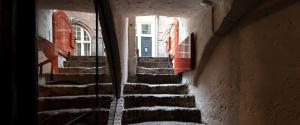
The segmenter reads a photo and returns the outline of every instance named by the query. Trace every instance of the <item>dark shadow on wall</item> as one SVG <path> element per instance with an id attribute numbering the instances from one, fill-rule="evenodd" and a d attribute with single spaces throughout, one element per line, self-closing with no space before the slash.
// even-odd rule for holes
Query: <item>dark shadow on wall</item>
<path id="1" fill-rule="evenodd" d="M 3 117 L 4 121 L 0 121 L 4 124 L 15 125 L 24 124 L 33 125 L 37 124 L 37 58 L 36 30 L 36 1 L 34 0 L 29 1 L 17 0 L 0 0 L 0 38 L 1 46 L 0 53 L 2 70 L 1 71 L 1 92 L 3 92 L 4 97 L 2 103 L 4 103 L 4 107 L 1 108 L 5 110 L 3 111 L 8 111 L 8 113 L 2 112 Z"/>
<path id="2" fill-rule="evenodd" d="M 238 25 L 242 27 L 261 19 L 267 16 L 275 13 L 290 6 L 291 5 L 296 3 L 300 1 L 298 0 L 278 0 L 271 2 L 267 1 L 251 0 L 234 0 L 230 11 L 224 19 L 220 27 L 219 28 L 209 40 L 205 46 L 204 49 L 203 53 L 197 64 L 197 69 L 194 75 L 194 83 L 198 83 L 198 81 L 197 77 L 199 77 L 202 73 L 207 64 L 210 57 L 214 50 L 218 45 L 221 40 L 229 33 L 230 33 L 233 28 Z"/>

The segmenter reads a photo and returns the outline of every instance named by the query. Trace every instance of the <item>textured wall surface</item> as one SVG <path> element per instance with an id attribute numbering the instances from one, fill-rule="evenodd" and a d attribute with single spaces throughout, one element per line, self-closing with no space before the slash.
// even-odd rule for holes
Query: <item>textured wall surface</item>
<path id="1" fill-rule="evenodd" d="M 37 21 L 38 19 L 38 35 L 51 42 L 53 42 L 53 37 L 52 33 L 53 35 L 52 28 L 52 10 L 48 9 L 39 9 L 38 12 Z"/>
<path id="2" fill-rule="evenodd" d="M 238 125 L 238 106 L 239 100 L 238 87 L 236 87 L 236 81 L 231 77 L 235 77 L 234 65 L 231 61 L 235 56 L 235 52 L 230 49 L 232 49 L 230 45 L 225 45 L 227 46 L 220 45 L 215 52 L 217 56 L 213 55 L 209 63 L 201 76 L 194 76 L 196 71 L 193 70 L 183 73 L 183 83 L 193 83 L 190 87 L 190 93 L 195 95 L 197 107 L 201 109 L 202 115 L 202 119 L 204 123 L 208 123 L 208 125 Z M 212 31 L 211 8 L 207 7 L 191 18 L 186 21 L 187 23 L 186 27 L 188 32 L 196 32 L 196 62 L 199 62 L 203 52 L 205 46 L 213 33 Z M 198 67 L 196 64 L 196 69 Z"/>
<path id="3" fill-rule="evenodd" d="M 300 123 L 300 81 L 299 77 L 300 73 L 300 54 L 299 44 L 300 38 L 300 18 L 298 15 L 300 11 L 300 2 L 276 13 L 264 17 L 259 20 L 254 21 L 242 26 L 236 25 L 232 32 L 226 35 L 220 42 L 214 50 L 207 64 L 200 76 L 194 76 L 193 70 L 184 74 L 184 81 L 194 81 L 193 85 L 190 87 L 191 93 L 196 95 L 197 106 L 201 109 L 204 122 L 210 125 L 280 125 L 284 124 L 291 125 L 296 125 Z M 201 45 L 197 45 L 198 49 L 202 49 Z M 206 38 L 205 35 L 200 37 Z"/>
<path id="4" fill-rule="evenodd" d="M 243 28 L 235 32 L 238 41 L 240 41 L 240 85 L 240 124 L 247 125 L 280 125 L 284 124 L 289 125 L 298 125 L 300 122 L 300 77 L 300 48 L 299 50 L 300 42 L 300 19 L 299 15 L 300 11 L 300 2 L 276 13 L 266 17 Z"/>

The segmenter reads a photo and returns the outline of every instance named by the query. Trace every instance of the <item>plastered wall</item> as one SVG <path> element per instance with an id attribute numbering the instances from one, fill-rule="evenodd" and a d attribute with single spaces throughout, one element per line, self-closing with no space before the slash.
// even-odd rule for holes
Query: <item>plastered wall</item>
<path id="1" fill-rule="evenodd" d="M 300 9 L 300 3 L 298 3 L 287 7 L 279 11 L 275 12 L 243 25 L 239 25 L 248 20 L 243 20 L 239 23 L 233 26 L 233 30 L 220 40 L 210 57 L 201 74 L 195 74 L 197 69 L 187 72 L 183 74 L 183 82 L 188 82 L 192 84 L 190 88 L 192 94 L 196 96 L 197 106 L 201 109 L 203 122 L 209 125 L 298 125 L 300 122 L 300 67 L 300 47 L 300 19 L 299 15 Z M 191 31 L 197 31 L 197 52 L 196 59 L 198 63 L 201 55 L 202 43 L 198 42 L 208 40 L 209 34 L 205 24 L 208 20 L 204 20 L 205 15 L 201 15 L 196 22 L 188 24 L 198 28 L 190 28 Z"/>

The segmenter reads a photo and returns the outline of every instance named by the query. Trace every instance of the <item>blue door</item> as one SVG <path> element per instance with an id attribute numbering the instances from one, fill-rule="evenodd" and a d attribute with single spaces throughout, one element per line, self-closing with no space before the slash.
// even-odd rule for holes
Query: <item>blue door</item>
<path id="1" fill-rule="evenodd" d="M 141 37 L 141 56 L 152 56 L 152 37 Z"/>

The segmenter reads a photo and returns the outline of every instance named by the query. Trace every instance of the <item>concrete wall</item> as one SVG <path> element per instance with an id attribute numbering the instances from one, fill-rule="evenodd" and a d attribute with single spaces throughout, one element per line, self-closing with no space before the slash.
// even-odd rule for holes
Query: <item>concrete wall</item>
<path id="1" fill-rule="evenodd" d="M 240 123 L 247 125 L 268 125 L 266 124 L 279 125 L 285 124 L 292 125 L 296 125 L 300 123 L 300 77 L 299 79 L 300 71 L 300 54 L 299 44 L 300 38 L 300 19 L 299 15 L 300 11 L 300 3 L 298 3 L 260 20 L 252 23 L 242 28 L 237 30 L 231 34 L 238 38 L 235 41 L 241 45 L 238 46 L 240 53 L 239 57 L 240 71 L 240 79 L 239 83 L 240 89 Z"/>
<path id="2" fill-rule="evenodd" d="M 52 33 L 53 35 L 52 26 L 52 12 L 54 12 L 50 9 L 38 9 L 38 16 L 37 14 L 38 22 L 38 35 L 51 42 L 53 42 L 53 37 Z"/>
<path id="3" fill-rule="evenodd" d="M 300 2 L 280 11 L 251 22 L 244 20 L 234 26 L 233 30 L 222 39 L 214 50 L 203 70 L 200 74 L 195 75 L 196 69 L 183 74 L 183 82 L 193 82 L 192 86 L 190 87 L 191 93 L 196 95 L 196 100 L 197 106 L 201 109 L 203 121 L 209 125 L 280 125 L 284 124 L 289 125 L 296 125 L 300 123 L 300 86 L 299 82 L 300 68 L 300 54 L 299 44 L 300 38 L 300 17 L 298 16 L 300 11 Z M 209 24 L 209 20 L 204 19 L 210 15 L 200 15 L 199 18 L 193 18 L 199 22 L 189 23 L 189 28 L 193 24 L 195 28 L 190 28 L 191 31 L 195 29 L 197 40 L 197 63 L 204 45 L 200 41 L 204 42 L 208 40 L 211 30 L 205 23 Z"/>
<path id="4" fill-rule="evenodd" d="M 135 75 L 136 73 L 137 60 L 138 56 L 137 54 L 137 50 L 136 33 L 135 31 L 136 27 L 136 22 L 135 17 L 129 17 L 128 21 L 129 25 L 128 30 L 128 55 L 129 53 L 128 58 L 128 75 L 131 76 Z"/>
<path id="5" fill-rule="evenodd" d="M 122 83 L 120 84 L 125 84 L 123 83 L 127 82 L 128 72 L 128 27 L 129 21 L 128 17 L 124 17 L 122 14 L 122 9 L 116 8 L 117 7 L 116 3 L 117 5 L 116 1 L 110 1 L 114 18 L 115 27 L 116 29 L 116 33 L 118 41 L 119 53 L 120 57 L 121 69 L 122 79 Z"/>
<path id="6" fill-rule="evenodd" d="M 209 39 L 213 34 L 212 29 L 211 12 L 211 8 L 209 7 L 207 7 L 197 12 L 189 18 L 185 18 L 180 20 L 186 25 L 181 25 L 180 29 L 178 30 L 183 31 L 185 31 L 185 33 L 181 32 L 182 34 L 179 35 L 179 37 L 184 39 L 187 36 L 192 32 L 196 33 L 195 34 L 195 44 L 196 48 L 195 61 L 198 62 L 199 62 L 203 52 L 204 48 L 207 43 Z M 184 73 L 183 74 L 183 82 L 188 83 L 192 83 L 194 78 L 193 78 L 196 71 L 197 70 L 195 70 L 191 70 Z M 198 68 L 198 65 L 196 65 L 195 68 L 196 69 Z"/>

